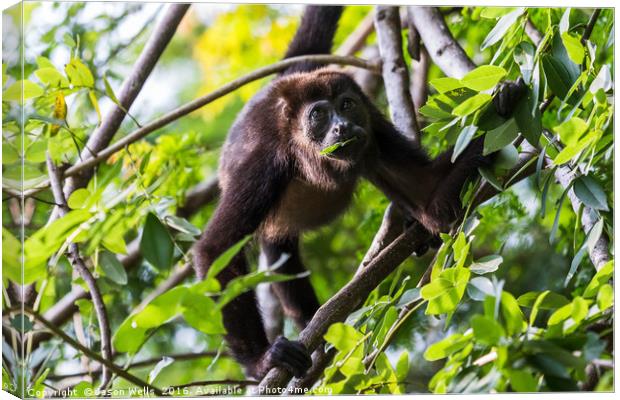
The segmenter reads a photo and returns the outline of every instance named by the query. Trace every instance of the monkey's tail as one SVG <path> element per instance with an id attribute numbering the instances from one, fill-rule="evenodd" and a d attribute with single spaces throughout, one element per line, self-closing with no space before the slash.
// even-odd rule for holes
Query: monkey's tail
<path id="1" fill-rule="evenodd" d="M 327 54 L 331 52 L 332 43 L 338 24 L 338 22 L 343 10 L 343 6 L 330 6 L 308 5 L 305 9 L 300 24 L 292 41 L 284 57 L 285 59 L 303 55 L 322 54 Z M 284 75 L 296 72 L 307 72 L 320 68 L 322 64 L 310 62 L 305 62 L 294 65 L 280 74 Z"/>

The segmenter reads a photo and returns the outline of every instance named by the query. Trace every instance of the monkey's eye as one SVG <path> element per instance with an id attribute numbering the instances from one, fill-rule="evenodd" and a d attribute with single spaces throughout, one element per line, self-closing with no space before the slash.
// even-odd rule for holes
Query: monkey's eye
<path id="1" fill-rule="evenodd" d="M 353 99 L 349 98 L 345 98 L 342 103 L 342 106 L 341 106 L 344 111 L 353 109 L 355 106 L 355 102 Z"/>
<path id="2" fill-rule="evenodd" d="M 310 114 L 310 118 L 312 121 L 316 121 L 320 120 L 323 116 L 324 114 L 322 109 L 318 108 L 314 108 L 311 112 Z"/>

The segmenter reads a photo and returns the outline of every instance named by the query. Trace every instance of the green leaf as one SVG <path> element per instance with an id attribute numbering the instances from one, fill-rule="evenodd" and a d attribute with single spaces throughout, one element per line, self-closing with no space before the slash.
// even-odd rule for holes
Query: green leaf
<path id="1" fill-rule="evenodd" d="M 521 98 L 515 107 L 513 115 L 518 128 L 524 137 L 533 145 L 537 145 L 542 131 L 542 121 L 540 112 L 535 100 L 533 91 L 528 89 L 527 91 L 527 95 Z"/>
<path id="2" fill-rule="evenodd" d="M 564 145 L 569 146 L 577 143 L 582 134 L 586 132 L 588 128 L 588 124 L 582 119 L 577 117 L 573 117 L 568 120 L 554 127 L 554 131 L 560 136 L 560 139 Z"/>
<path id="3" fill-rule="evenodd" d="M 513 390 L 517 392 L 537 392 L 538 386 L 537 381 L 531 373 L 526 370 L 521 369 L 519 370 L 511 370 L 509 374 L 510 384 Z"/>
<path id="4" fill-rule="evenodd" d="M 568 31 L 561 34 L 562 41 L 571 60 L 576 64 L 581 64 L 585 55 L 585 51 L 580 39 L 572 35 Z"/>
<path id="5" fill-rule="evenodd" d="M 517 334 L 522 332 L 524 323 L 524 318 L 518 303 L 512 294 L 511 294 L 503 290 L 501 297 L 501 310 L 504 317 L 506 330 L 509 335 Z"/>
<path id="6" fill-rule="evenodd" d="M 586 287 L 583 294 L 583 297 L 588 298 L 594 297 L 598 292 L 603 285 L 609 282 L 613 275 L 614 269 L 614 261 L 610 260 L 596 273 L 590 282 Z"/>
<path id="7" fill-rule="evenodd" d="M 116 331 L 113 337 L 113 345 L 116 350 L 120 352 L 134 353 L 140 348 L 147 337 L 149 330 L 160 326 L 176 316 L 182 311 L 181 303 L 188 290 L 185 286 L 178 286 L 158 296 L 154 299 L 142 310 L 126 318 Z"/>
<path id="8" fill-rule="evenodd" d="M 63 87 L 68 87 L 69 83 L 66 77 L 59 71 L 54 67 L 44 67 L 33 72 L 37 77 L 43 84 L 54 88 Z"/>
<path id="9" fill-rule="evenodd" d="M 307 277 L 309 272 L 305 272 L 293 275 L 279 274 L 275 273 L 271 270 L 263 270 L 241 276 L 233 279 L 227 284 L 218 301 L 217 306 L 220 309 L 237 296 L 245 292 L 254 289 L 259 283 L 280 282 Z M 284 258 L 285 261 L 288 258 Z"/>
<path id="10" fill-rule="evenodd" d="M 549 318 L 548 323 L 547 321 L 548 326 L 550 326 L 558 324 L 569 318 L 571 315 L 572 310 L 573 306 L 572 303 L 570 303 L 556 310 Z"/>
<path id="11" fill-rule="evenodd" d="M 587 206 L 596 210 L 609 211 L 606 194 L 597 182 L 591 176 L 585 175 L 576 179 L 573 188 L 576 196 Z"/>
<path id="12" fill-rule="evenodd" d="M 510 144 L 500 150 L 497 155 L 494 164 L 497 168 L 506 170 L 510 169 L 516 165 L 518 161 L 519 156 L 518 151 L 514 145 Z"/>
<path id="13" fill-rule="evenodd" d="M 105 90 L 106 95 L 118 106 L 121 106 L 120 102 L 116 96 L 113 90 L 111 85 L 108 80 L 106 75 L 104 75 L 103 78 Z M 120 107 L 123 109 L 125 108 Z"/>
<path id="14" fill-rule="evenodd" d="M 518 134 L 517 125 L 515 119 L 511 118 L 498 127 L 490 131 L 485 134 L 484 143 L 483 155 L 487 155 L 499 150 L 512 143 Z"/>
<path id="15" fill-rule="evenodd" d="M 68 46 L 71 48 L 73 48 L 77 47 L 77 43 L 76 43 L 71 34 L 67 33 L 66 32 L 63 36 L 63 42 Z"/>
<path id="16" fill-rule="evenodd" d="M 609 284 L 605 284 L 601 286 L 597 295 L 597 304 L 600 311 L 604 311 L 613 305 L 614 299 L 613 301 L 614 296 L 613 287 Z"/>
<path id="17" fill-rule="evenodd" d="M 223 323 L 223 319 L 221 311 L 216 306 L 215 302 L 207 296 L 194 293 L 193 291 L 189 291 L 184 297 L 181 304 L 183 308 L 182 314 L 188 324 L 206 334 L 225 334 L 226 332 Z"/>
<path id="18" fill-rule="evenodd" d="M 596 140 L 598 135 L 594 132 L 590 132 L 589 134 L 584 137 L 574 144 L 568 145 L 555 157 L 553 161 L 555 165 L 561 165 L 571 160 L 595 140 Z"/>
<path id="19" fill-rule="evenodd" d="M 476 341 L 483 344 L 491 346 L 498 344 L 501 337 L 504 336 L 504 331 L 500 324 L 493 319 L 482 315 L 474 315 L 471 319 L 471 324 Z"/>
<path id="20" fill-rule="evenodd" d="M 524 294 L 520 296 L 517 300 L 519 305 L 523 307 L 533 307 L 536 301 L 537 303 L 540 299 L 538 306 L 541 309 L 550 310 L 559 308 L 569 303 L 569 300 L 565 297 L 559 294 L 554 292 L 548 291 L 540 292 L 532 291 Z M 543 297 L 542 295 L 546 293 Z"/>
<path id="21" fill-rule="evenodd" d="M 534 64 L 536 49 L 531 43 L 525 41 L 518 44 L 515 49 L 513 55 L 515 62 L 519 65 L 520 71 L 525 83 L 529 85 L 532 81 L 533 72 L 534 68 Z"/>
<path id="22" fill-rule="evenodd" d="M 479 167 L 478 171 L 483 178 L 492 186 L 499 191 L 503 191 L 503 187 L 502 184 L 494 174 L 489 168 L 485 168 Z"/>
<path id="23" fill-rule="evenodd" d="M 149 213 L 146 218 L 141 240 L 140 245 L 141 254 L 152 264 L 157 268 L 168 269 L 172 266 L 173 261 L 174 245 L 168 231 L 155 214 Z"/>
<path id="24" fill-rule="evenodd" d="M 557 209 L 552 228 L 550 234 L 549 242 L 551 245 L 554 241 L 558 229 L 560 216 L 564 199 L 566 198 L 568 191 L 573 187 L 571 183 L 563 192 L 560 197 L 557 204 L 556 209 Z"/>
<path id="25" fill-rule="evenodd" d="M 458 333 L 447 337 L 444 339 L 429 346 L 424 354 L 424 358 L 428 361 L 436 361 L 445 358 L 462 349 L 471 341 L 472 334 L 463 335 Z"/>
<path id="26" fill-rule="evenodd" d="M 164 218 L 164 222 L 170 227 L 180 232 L 189 234 L 193 236 L 197 236 L 201 234 L 201 230 L 196 227 L 188 221 L 186 219 L 172 215 L 169 215 Z"/>
<path id="27" fill-rule="evenodd" d="M 353 137 L 343 142 L 339 142 L 335 143 L 334 144 L 327 147 L 320 151 L 319 155 L 327 155 L 332 153 L 336 150 L 347 145 L 352 142 L 356 141 L 358 137 Z"/>
<path id="28" fill-rule="evenodd" d="M 76 58 L 72 58 L 70 62 L 65 65 L 65 71 L 72 85 L 79 87 L 83 87 L 94 88 L 94 79 L 92 74 L 88 67 L 80 60 Z"/>
<path id="29" fill-rule="evenodd" d="M 67 201 L 68 205 L 72 209 L 79 209 L 84 208 L 91 196 L 89 189 L 81 188 L 76 190 L 72 193 Z"/>
<path id="30" fill-rule="evenodd" d="M 445 93 L 463 87 L 463 84 L 458 79 L 450 77 L 445 77 L 441 78 L 432 79 L 429 83 L 440 93 Z"/>
<path id="31" fill-rule="evenodd" d="M 488 255 L 490 256 L 485 256 L 481 258 L 477 261 L 472 264 L 469 268 L 471 271 L 477 274 L 484 274 L 496 271 L 503 260 L 502 256 L 498 255 Z"/>
<path id="32" fill-rule="evenodd" d="M 492 45 L 500 41 L 508 31 L 511 26 L 517 21 L 519 17 L 523 14 L 524 10 L 523 8 L 519 8 L 503 16 L 489 33 L 481 45 L 480 50 L 483 50 Z"/>
<path id="33" fill-rule="evenodd" d="M 209 268 L 206 275 L 206 279 L 215 278 L 230 262 L 233 258 L 245 245 L 251 238 L 251 235 L 248 235 L 228 249 L 217 258 L 212 264 Z"/>
<path id="34" fill-rule="evenodd" d="M 452 114 L 434 105 L 433 103 L 427 102 L 424 106 L 420 107 L 419 112 L 423 115 L 429 118 L 437 120 L 447 119 L 451 119 L 453 117 Z"/>
<path id="35" fill-rule="evenodd" d="M 470 298 L 477 301 L 482 301 L 488 296 L 495 296 L 493 283 L 486 277 L 474 277 L 469 281 L 467 288 L 467 292 Z"/>
<path id="36" fill-rule="evenodd" d="M 17 283 L 21 283 L 22 279 L 22 267 L 21 256 L 22 244 L 9 230 L 2 226 L 2 266 L 3 276 Z"/>
<path id="37" fill-rule="evenodd" d="M 44 94 L 44 89 L 32 82 L 28 80 L 18 80 L 11 85 L 4 91 L 2 96 L 4 101 L 16 101 L 21 102 L 23 94 L 23 100 L 25 100 L 38 97 Z"/>
<path id="38" fill-rule="evenodd" d="M 460 267 L 461 268 L 452 268 L 442 271 L 439 276 L 421 289 L 421 294 L 423 298 L 429 301 L 425 314 L 438 314 L 447 313 L 455 310 L 459 303 L 465 291 L 470 275 L 469 269 Z"/>
<path id="39" fill-rule="evenodd" d="M 477 130 L 477 127 L 473 125 L 468 125 L 462 129 L 456 141 L 451 158 L 451 162 L 454 163 L 460 154 L 466 149 L 468 145 L 471 141 Z"/>
<path id="40" fill-rule="evenodd" d="M 564 100 L 573 83 L 568 69 L 562 63 L 562 62 L 553 56 L 549 55 L 543 55 L 542 60 L 542 64 L 545 77 L 549 86 L 555 95 Z"/>
<path id="41" fill-rule="evenodd" d="M 603 90 L 603 92 L 607 92 L 612 89 L 613 85 L 613 80 L 611 74 L 609 65 L 604 64 L 590 86 L 589 91 L 592 93 L 596 93 L 600 90 Z"/>
<path id="42" fill-rule="evenodd" d="M 99 254 L 99 265 L 107 278 L 120 285 L 127 285 L 128 278 L 124 266 L 120 262 L 115 255 L 106 251 L 104 251 Z"/>
<path id="43" fill-rule="evenodd" d="M 589 307 L 587 301 L 582 298 L 582 297 L 578 296 L 573 299 L 571 312 L 571 316 L 573 320 L 577 323 L 581 322 L 587 315 Z"/>
<path id="44" fill-rule="evenodd" d="M 100 125 L 102 120 L 101 112 L 99 106 L 95 91 L 94 93 L 94 90 L 89 90 L 88 95 L 92 105 L 96 112 L 98 121 L 97 125 Z"/>
<path id="45" fill-rule="evenodd" d="M 452 114 L 456 116 L 462 117 L 467 116 L 473 113 L 491 101 L 492 97 L 490 94 L 484 93 L 479 93 L 471 97 L 470 97 L 457 106 L 452 110 Z"/>
<path id="46" fill-rule="evenodd" d="M 505 69 L 501 67 L 492 65 L 485 65 L 476 68 L 468 73 L 461 79 L 461 83 L 466 87 L 476 91 L 485 91 L 493 88 L 505 77 L 507 73 Z"/>
<path id="47" fill-rule="evenodd" d="M 354 349 L 363 338 L 363 335 L 351 326 L 343 323 L 336 323 L 331 325 L 323 337 L 328 343 L 332 344 L 335 348 L 341 352 L 346 353 Z"/>

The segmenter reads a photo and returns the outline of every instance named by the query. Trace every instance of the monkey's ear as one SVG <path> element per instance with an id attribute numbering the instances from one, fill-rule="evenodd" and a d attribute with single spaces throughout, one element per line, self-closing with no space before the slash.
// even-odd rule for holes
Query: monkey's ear
<path id="1" fill-rule="evenodd" d="M 293 110 L 289 102 L 285 97 L 279 96 L 277 99 L 276 103 L 276 107 L 280 114 L 280 116 L 284 117 L 287 121 L 290 121 L 293 116 Z"/>
<path id="2" fill-rule="evenodd" d="M 290 120 L 294 115 L 295 110 L 293 106 L 295 103 L 295 98 L 296 92 L 294 87 L 290 83 L 288 79 L 284 79 L 274 84 L 274 94 L 276 98 L 276 106 L 282 117 L 286 118 L 286 120 Z"/>

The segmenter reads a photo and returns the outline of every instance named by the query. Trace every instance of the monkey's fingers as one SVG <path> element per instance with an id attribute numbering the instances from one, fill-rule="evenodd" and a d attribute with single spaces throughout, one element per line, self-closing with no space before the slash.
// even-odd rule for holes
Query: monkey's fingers
<path id="1" fill-rule="evenodd" d="M 285 368 L 298 378 L 303 377 L 307 371 L 312 365 L 312 361 L 306 347 L 298 341 L 291 341 L 282 336 L 279 336 L 268 351 L 268 357 L 272 366 L 277 366 Z"/>

